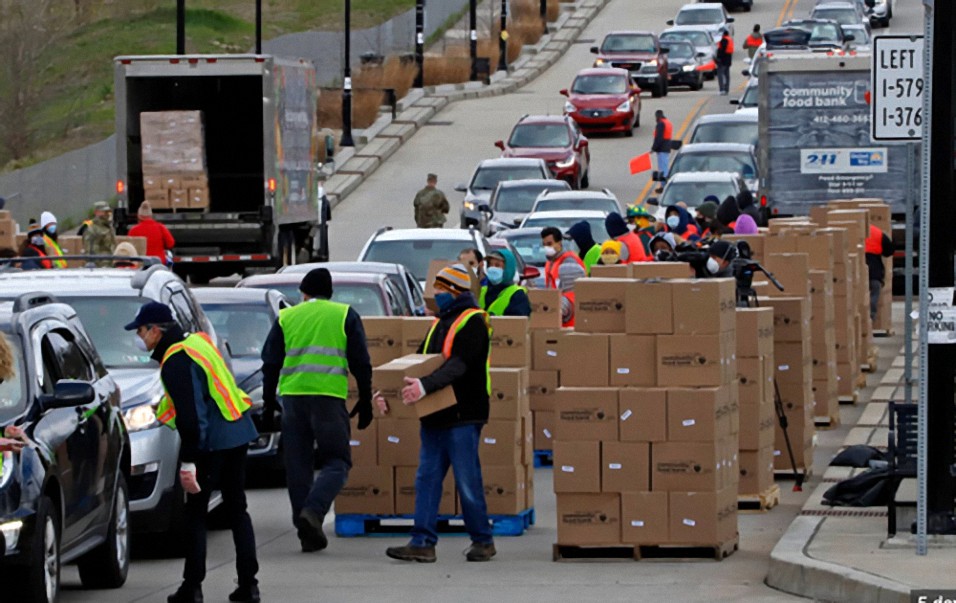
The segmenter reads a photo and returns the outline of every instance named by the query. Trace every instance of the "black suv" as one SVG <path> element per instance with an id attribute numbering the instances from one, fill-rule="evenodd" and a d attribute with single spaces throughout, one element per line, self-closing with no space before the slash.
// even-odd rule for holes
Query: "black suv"
<path id="1" fill-rule="evenodd" d="M 12 361 L 12 376 L 0 380 L 0 428 L 15 424 L 23 429 L 27 444 L 21 451 L 2 453 L 0 465 L 0 586 L 4 600 L 51 603 L 57 599 L 61 563 L 77 562 L 82 585 L 93 588 L 118 588 L 125 583 L 129 565 L 129 502 L 127 480 L 130 464 L 130 447 L 120 408 L 120 389 L 108 374 L 74 310 L 47 294 L 31 293 L 0 304 L 0 331 Z"/>

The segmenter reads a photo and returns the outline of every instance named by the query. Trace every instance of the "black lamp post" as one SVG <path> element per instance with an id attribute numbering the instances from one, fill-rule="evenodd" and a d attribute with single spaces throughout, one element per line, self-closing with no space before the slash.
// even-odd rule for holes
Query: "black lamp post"
<path id="1" fill-rule="evenodd" d="M 469 37 L 471 65 L 470 76 L 470 81 L 475 81 L 478 79 L 477 68 L 477 0 L 470 0 L 469 15 Z"/>
<path id="2" fill-rule="evenodd" d="M 498 71 L 508 71 L 507 56 L 507 40 L 508 36 L 507 27 L 507 4 L 508 0 L 501 0 L 500 19 L 499 54 Z"/>
<path id="3" fill-rule="evenodd" d="M 540 15 L 542 20 L 543 28 L 543 33 L 546 34 L 548 33 L 547 18 L 547 0 L 540 0 Z"/>
<path id="4" fill-rule="evenodd" d="M 340 141 L 340 146 L 345 147 L 353 147 L 354 143 L 352 135 L 352 85 L 350 63 L 350 0 L 345 0 L 344 27 L 344 57 L 342 107 L 342 133 Z"/>
<path id="5" fill-rule="evenodd" d="M 176 53 L 180 55 L 185 54 L 185 0 L 177 0 L 176 15 L 177 20 L 176 27 Z"/>
<path id="6" fill-rule="evenodd" d="M 255 51 L 257 55 L 262 54 L 262 0 L 256 0 L 255 5 Z"/>
<path id="7" fill-rule="evenodd" d="M 424 87 L 423 67 L 424 63 L 424 44 L 425 40 L 424 31 L 425 0 L 416 0 L 416 27 L 415 56 L 417 71 L 413 87 L 420 88 Z"/>

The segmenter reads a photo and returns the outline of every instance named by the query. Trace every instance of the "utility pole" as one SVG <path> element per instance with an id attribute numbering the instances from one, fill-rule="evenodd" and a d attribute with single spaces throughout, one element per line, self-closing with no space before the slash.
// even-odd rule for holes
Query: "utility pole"
<path id="1" fill-rule="evenodd" d="M 342 109 L 342 133 L 339 145 L 345 147 L 354 147 L 354 143 L 352 135 L 352 84 L 350 64 L 350 6 L 351 0 L 345 0 L 344 25 L 344 57 L 343 80 Z"/>
<path id="2" fill-rule="evenodd" d="M 255 7 L 255 51 L 257 55 L 262 55 L 262 0 L 256 0 Z"/>
<path id="3" fill-rule="evenodd" d="M 507 29 L 507 5 L 508 0 L 501 0 L 500 19 L 499 54 L 498 71 L 508 71 L 507 54 L 507 40 L 509 36 Z"/>
<path id="4" fill-rule="evenodd" d="M 185 54 L 185 0 L 177 0 L 176 17 L 176 54 L 182 55 Z"/>
<path id="5" fill-rule="evenodd" d="M 424 88 L 424 76 L 423 72 L 424 58 L 424 47 L 425 37 L 424 33 L 425 5 L 425 0 L 416 0 L 416 14 L 415 12 L 416 21 L 415 59 L 417 67 L 417 71 L 414 82 L 413 87 L 420 88 Z"/>
<path id="6" fill-rule="evenodd" d="M 470 0 L 469 13 L 469 34 L 470 56 L 471 65 L 470 74 L 470 80 L 475 82 L 478 78 L 477 71 L 477 0 Z"/>
<path id="7" fill-rule="evenodd" d="M 547 17 L 547 0 L 540 0 L 540 16 L 542 21 L 543 29 L 543 34 L 548 34 Z"/>

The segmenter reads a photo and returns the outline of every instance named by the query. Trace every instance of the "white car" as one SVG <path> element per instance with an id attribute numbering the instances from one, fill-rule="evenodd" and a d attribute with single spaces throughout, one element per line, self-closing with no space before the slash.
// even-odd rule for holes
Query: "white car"
<path id="1" fill-rule="evenodd" d="M 704 3 L 686 4 L 681 7 L 675 18 L 666 22 L 670 26 L 696 26 L 701 27 L 709 31 L 715 40 L 719 40 L 721 30 L 726 28 L 730 36 L 734 37 L 734 18 L 729 16 L 723 4 L 716 2 L 702 2 Z"/>
<path id="2" fill-rule="evenodd" d="M 737 106 L 736 113 L 750 114 L 757 115 L 759 100 L 759 87 L 757 78 L 751 78 L 748 83 L 744 91 L 739 98 L 730 100 L 730 104 Z"/>
<path id="3" fill-rule="evenodd" d="M 758 142 L 758 126 L 756 113 L 752 114 L 737 112 L 704 115 L 698 118 L 693 126 L 689 144 L 704 143 L 737 143 L 750 144 L 756 146 Z"/>
<path id="4" fill-rule="evenodd" d="M 605 227 L 606 212 L 598 210 L 563 210 L 561 211 L 547 211 L 535 212 L 528 215 L 521 224 L 521 228 L 534 228 L 541 229 L 552 226 L 558 228 L 562 233 L 566 233 L 569 228 L 578 222 L 585 221 L 590 224 L 593 238 L 599 244 L 610 238 Z"/>
<path id="5" fill-rule="evenodd" d="M 759 180 L 757 162 L 753 147 L 749 144 L 719 143 L 698 143 L 684 145 L 676 154 L 671 164 L 668 172 L 671 177 L 681 173 L 694 172 L 732 172 L 742 176 L 749 190 L 755 193 Z"/>
<path id="6" fill-rule="evenodd" d="M 608 189 L 606 188 L 601 191 L 546 191 L 539 196 L 532 208 L 530 213 L 564 211 L 597 210 L 608 214 L 614 212 L 624 215 L 618 198 Z"/>
<path id="7" fill-rule="evenodd" d="M 861 8 L 859 4 L 853 2 L 836 1 L 832 2 L 826 2 L 817 4 L 810 12 L 810 19 L 816 19 L 831 20 L 836 22 L 840 25 L 852 25 L 857 23 L 866 25 L 870 25 L 870 19 L 867 13 Z"/>
<path id="8" fill-rule="evenodd" d="M 369 238 L 358 257 L 358 261 L 388 262 L 402 264 L 418 279 L 424 289 L 431 261 L 440 259 L 456 262 L 460 252 L 468 248 L 478 249 L 484 256 L 490 251 L 490 245 L 483 235 L 473 228 L 465 229 L 440 229 L 436 228 L 422 229 L 392 229 L 387 227 L 378 230 Z"/>
<path id="9" fill-rule="evenodd" d="M 870 26 L 861 24 L 855 24 L 851 25 L 845 25 L 841 26 L 845 36 L 853 36 L 853 40 L 848 43 L 849 48 L 859 53 L 868 53 L 872 51 L 872 38 Z"/>
<path id="10" fill-rule="evenodd" d="M 722 201 L 729 196 L 735 196 L 743 190 L 748 190 L 745 182 L 738 173 L 727 172 L 684 172 L 669 177 L 660 198 L 649 198 L 647 203 L 660 206 L 655 215 L 659 221 L 664 219 L 666 208 L 677 203 L 684 203 L 692 214 L 694 208 L 703 203 L 705 198 L 711 195 Z"/>
<path id="11" fill-rule="evenodd" d="M 544 160 L 536 158 L 497 158 L 484 160 L 478 163 L 468 183 L 459 183 L 453 188 L 457 191 L 466 193 L 460 213 L 460 228 L 477 227 L 483 232 L 488 232 L 488 223 L 490 215 L 489 200 L 494 190 L 500 182 L 530 179 L 550 179 L 554 177 Z"/>

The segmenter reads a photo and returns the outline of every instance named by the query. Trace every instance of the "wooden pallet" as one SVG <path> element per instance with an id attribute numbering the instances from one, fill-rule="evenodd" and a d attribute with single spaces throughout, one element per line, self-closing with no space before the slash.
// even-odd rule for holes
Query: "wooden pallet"
<path id="1" fill-rule="evenodd" d="M 335 516 L 335 534 L 340 537 L 381 536 L 396 536 L 407 535 L 413 526 L 414 515 L 341 514 Z M 531 526 L 535 524 L 535 511 L 532 507 L 516 515 L 490 515 L 489 518 L 492 522 L 492 533 L 496 536 L 520 536 Z M 438 528 L 439 533 L 458 534 L 466 532 L 461 516 L 439 515 Z"/>
<path id="2" fill-rule="evenodd" d="M 739 549 L 739 534 L 732 539 L 720 544 L 712 545 L 688 544 L 632 545 L 625 544 L 605 546 L 584 546 L 553 544 L 553 561 L 624 559 L 637 561 L 655 559 L 673 560 L 696 559 L 712 559 L 719 562 Z"/>
<path id="3" fill-rule="evenodd" d="M 792 469 L 774 469 L 774 474 L 775 480 L 793 480 L 794 474 Z M 810 477 L 812 477 L 813 473 L 812 467 L 808 468 L 804 467 L 797 467 L 797 473 L 803 477 L 802 483 L 806 484 Z"/>
<path id="4" fill-rule="evenodd" d="M 882 338 L 891 336 L 895 335 L 895 331 L 892 329 L 873 329 L 873 336 Z"/>
<path id="5" fill-rule="evenodd" d="M 855 385 L 857 389 L 862 389 L 866 388 L 867 384 L 866 373 L 862 373 L 857 377 Z"/>
<path id="6" fill-rule="evenodd" d="M 852 396 L 839 396 L 838 400 L 840 405 L 854 405 L 858 402 L 859 396 L 858 392 L 854 392 Z"/>
<path id="7" fill-rule="evenodd" d="M 835 414 L 830 416 L 816 416 L 814 419 L 815 426 L 820 430 L 826 430 L 836 428 L 841 424 L 839 415 L 839 411 Z"/>
<path id="8" fill-rule="evenodd" d="M 755 495 L 741 494 L 738 495 L 738 510 L 749 512 L 764 512 L 768 511 L 780 503 L 780 497 L 781 493 L 779 485 L 774 484 L 763 492 Z"/>

